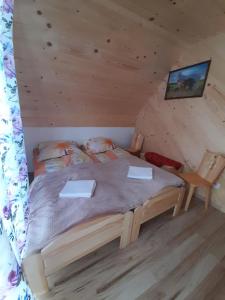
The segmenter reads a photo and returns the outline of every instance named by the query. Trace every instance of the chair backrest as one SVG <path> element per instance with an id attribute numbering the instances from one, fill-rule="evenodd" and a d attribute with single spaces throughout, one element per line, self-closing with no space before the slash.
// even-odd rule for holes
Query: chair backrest
<path id="1" fill-rule="evenodd" d="M 139 133 L 135 133 L 133 136 L 131 144 L 131 149 L 135 151 L 140 151 L 142 147 L 144 139 L 143 135 Z"/>
<path id="2" fill-rule="evenodd" d="M 197 172 L 201 177 L 205 179 L 209 182 L 213 184 L 216 181 L 223 171 L 225 167 L 225 157 L 221 154 L 211 152 L 207 150 L 204 155 Z"/>

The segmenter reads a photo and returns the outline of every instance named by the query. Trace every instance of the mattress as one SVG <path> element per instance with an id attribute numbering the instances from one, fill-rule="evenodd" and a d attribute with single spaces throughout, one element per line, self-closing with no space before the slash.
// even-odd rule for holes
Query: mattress
<path id="1" fill-rule="evenodd" d="M 184 183 L 180 178 L 172 174 L 132 155 L 126 154 L 126 156 L 111 160 L 104 163 L 94 163 L 93 161 L 76 165 L 70 165 L 60 170 L 42 175 L 36 177 L 31 185 L 29 201 L 29 213 L 27 237 L 26 248 L 26 255 L 40 250 L 50 242 L 59 234 L 67 230 L 72 226 L 91 219 L 98 216 L 115 213 L 124 213 L 141 205 L 147 200 L 157 195 L 164 188 L 170 186 L 180 186 Z M 73 179 L 73 180 L 92 179 L 96 180 L 97 184 L 93 197 L 89 199 L 83 198 L 59 198 L 59 193 L 67 181 Z M 139 180 L 127 178 L 128 169 L 130 165 L 145 167 L 153 167 L 153 180 Z"/>

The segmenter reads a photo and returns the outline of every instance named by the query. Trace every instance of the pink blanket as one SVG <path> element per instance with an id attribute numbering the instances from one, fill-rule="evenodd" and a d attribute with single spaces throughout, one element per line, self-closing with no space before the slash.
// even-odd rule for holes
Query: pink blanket
<path id="1" fill-rule="evenodd" d="M 26 255 L 39 250 L 45 246 L 57 235 L 65 231 L 74 225 L 94 217 L 106 214 L 115 213 L 124 213 L 141 205 L 148 199 L 158 194 L 162 188 L 169 186 L 179 186 L 183 184 L 182 180 L 176 176 L 170 173 L 133 156 L 130 155 L 125 158 L 122 158 L 102 164 L 90 163 L 84 163 L 79 165 L 66 167 L 59 171 L 36 177 L 31 187 L 30 193 L 29 218 L 26 249 Z M 58 194 L 69 179 L 95 179 L 97 183 L 96 189 L 93 197 L 88 199 L 82 198 L 59 198 Z M 139 180 L 127 178 L 128 169 L 130 165 L 137 166 L 153 167 L 153 180 Z"/>

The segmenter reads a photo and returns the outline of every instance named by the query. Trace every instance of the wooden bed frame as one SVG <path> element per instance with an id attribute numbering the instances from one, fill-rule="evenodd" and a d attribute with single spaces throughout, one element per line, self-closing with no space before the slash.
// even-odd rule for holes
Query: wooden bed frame
<path id="1" fill-rule="evenodd" d="M 173 215 L 174 217 L 178 215 L 180 211 L 183 201 L 185 193 L 185 187 L 168 187 L 163 189 L 162 193 L 146 201 L 142 206 L 138 207 L 134 210 L 134 215 L 133 220 L 132 231 L 130 240 L 133 242 L 138 238 L 140 230 L 141 224 L 142 224 L 155 217 L 172 208 L 174 208 Z"/>
<path id="2" fill-rule="evenodd" d="M 141 224 L 149 220 L 174 207 L 173 217 L 179 213 L 182 204 L 184 193 L 184 188 L 171 187 L 166 189 L 159 195 L 146 201 L 143 206 L 136 208 L 133 213 L 130 211 L 124 214 L 120 214 L 110 215 L 102 217 L 98 217 L 90 221 L 75 226 L 58 236 L 38 253 L 26 257 L 23 261 L 23 271 L 33 293 L 39 299 L 44 299 L 49 290 L 47 277 L 82 257 L 90 253 L 116 238 L 120 238 L 120 248 L 125 248 L 131 241 L 135 241 L 138 237 Z"/>

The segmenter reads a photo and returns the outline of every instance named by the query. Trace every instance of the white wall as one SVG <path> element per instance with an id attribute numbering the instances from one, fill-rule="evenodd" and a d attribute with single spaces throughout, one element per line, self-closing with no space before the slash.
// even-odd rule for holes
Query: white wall
<path id="1" fill-rule="evenodd" d="M 114 143 L 115 143 L 122 147 L 128 147 L 130 144 L 132 135 L 134 131 L 134 127 L 72 127 L 24 127 L 25 143 L 28 164 L 28 168 L 30 172 L 33 170 L 32 159 L 32 150 L 39 142 L 44 141 L 52 140 L 65 139 L 74 140 L 81 144 L 83 143 L 83 141 L 91 137 L 104 136 L 112 139 Z"/>

